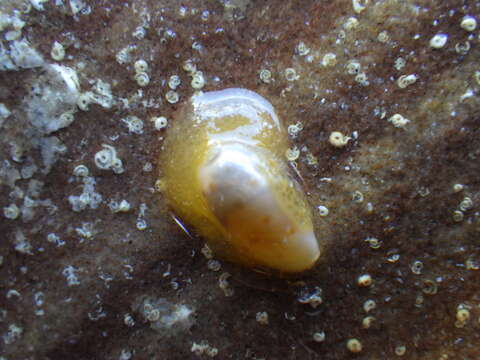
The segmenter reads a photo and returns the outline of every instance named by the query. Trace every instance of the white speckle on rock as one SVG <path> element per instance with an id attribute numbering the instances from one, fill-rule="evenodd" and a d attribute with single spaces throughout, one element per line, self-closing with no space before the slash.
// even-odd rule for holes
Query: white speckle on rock
<path id="1" fill-rule="evenodd" d="M 92 209 L 96 209 L 102 201 L 102 197 L 100 193 L 95 192 L 95 179 L 92 177 L 85 176 L 87 177 L 83 177 L 83 182 L 84 184 L 82 193 L 78 196 L 72 195 L 67 198 L 71 206 L 73 211 L 79 212 L 88 208 Z"/>
<path id="2" fill-rule="evenodd" d="M 448 39 L 448 35 L 446 34 L 440 33 L 442 34 L 437 34 L 431 38 L 430 43 L 429 42 L 431 48 L 438 49 L 443 48 L 446 44 Z"/>
<path id="3" fill-rule="evenodd" d="M 37 81 L 33 84 L 32 89 L 29 95 L 25 100 L 27 112 L 27 116 L 33 126 L 44 134 L 49 134 L 70 125 L 74 120 L 74 114 L 79 93 L 79 86 L 77 74 L 73 69 L 56 64 L 53 64 L 46 67 L 46 72 L 38 77 Z"/>
<path id="4" fill-rule="evenodd" d="M 10 57 L 15 65 L 20 68 L 27 69 L 39 67 L 45 64 L 42 56 L 34 49 L 26 39 L 21 39 L 10 42 Z"/>
<path id="5" fill-rule="evenodd" d="M 66 278 L 68 286 L 75 286 L 80 284 L 80 282 L 76 274 L 76 273 L 80 270 L 70 265 L 64 268 L 62 272 L 62 275 Z"/>

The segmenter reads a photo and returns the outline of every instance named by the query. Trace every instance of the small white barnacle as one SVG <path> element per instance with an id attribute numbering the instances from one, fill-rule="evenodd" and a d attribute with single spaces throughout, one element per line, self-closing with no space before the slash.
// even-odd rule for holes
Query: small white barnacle
<path id="1" fill-rule="evenodd" d="M 83 0 L 69 0 L 70 8 L 74 16 L 78 14 L 79 13 L 85 15 L 87 15 L 91 13 L 91 9 L 89 5 L 88 7 Z M 58 7 L 58 1 L 56 4 L 57 4 Z"/>
<path id="2" fill-rule="evenodd" d="M 136 73 L 143 73 L 148 71 L 148 64 L 145 60 L 141 59 L 138 59 L 134 64 L 134 68 Z"/>
<path id="3" fill-rule="evenodd" d="M 194 74 L 192 73 L 196 72 L 196 66 L 193 62 L 193 61 L 189 59 L 184 62 L 182 67 L 184 71 L 186 71 L 187 73 Z"/>
<path id="4" fill-rule="evenodd" d="M 198 90 L 202 89 L 205 85 L 205 79 L 202 71 L 197 71 L 193 74 L 191 82 L 192 89 L 193 88 L 197 90 Z"/>
<path id="5" fill-rule="evenodd" d="M 434 295 L 436 294 L 438 290 L 438 286 L 436 282 L 433 280 L 428 279 L 424 279 L 423 281 L 422 288 L 422 292 L 427 295 Z"/>
<path id="6" fill-rule="evenodd" d="M 80 164 L 75 167 L 73 171 L 74 176 L 81 177 L 86 177 L 89 175 L 89 171 L 88 167 L 82 164 Z"/>
<path id="7" fill-rule="evenodd" d="M 472 208 L 473 206 L 473 202 L 471 198 L 469 197 L 464 197 L 464 198 L 461 202 L 459 206 L 460 210 L 463 212 L 464 212 Z"/>
<path id="8" fill-rule="evenodd" d="M 131 61 L 131 52 L 135 50 L 136 49 L 136 45 L 129 45 L 119 51 L 116 55 L 116 59 L 119 64 L 122 64 L 127 63 Z"/>
<path id="9" fill-rule="evenodd" d="M 359 14 L 365 10 L 369 2 L 369 0 L 352 0 L 352 4 L 354 11 L 358 14 Z"/>
<path id="10" fill-rule="evenodd" d="M 152 163 L 148 162 L 147 161 L 144 165 L 142 170 L 145 172 L 151 172 L 153 170 L 153 166 Z"/>
<path id="11" fill-rule="evenodd" d="M 322 217 L 328 216 L 329 212 L 329 209 L 325 206 L 321 205 L 317 207 L 318 211 L 319 211 L 319 215 Z"/>
<path id="12" fill-rule="evenodd" d="M 143 26 L 139 26 L 132 32 L 132 36 L 139 40 L 141 40 L 145 38 L 146 33 L 146 29 Z"/>
<path id="13" fill-rule="evenodd" d="M 353 353 L 357 353 L 361 352 L 363 348 L 362 345 L 362 343 L 357 339 L 353 338 L 348 340 L 346 345 L 348 350 Z"/>
<path id="14" fill-rule="evenodd" d="M 208 10 L 204 10 L 201 15 L 201 19 L 204 21 L 207 21 L 210 15 L 210 12 Z"/>
<path id="15" fill-rule="evenodd" d="M 134 77 L 135 80 L 140 87 L 144 87 L 148 85 L 150 81 L 149 75 L 145 72 L 137 72 Z"/>
<path id="16" fill-rule="evenodd" d="M 368 78 L 366 74 L 363 72 L 359 73 L 355 76 L 355 81 L 361 85 L 364 86 L 368 86 L 369 84 Z"/>
<path id="17" fill-rule="evenodd" d="M 14 220 L 17 218 L 18 218 L 20 211 L 16 204 L 13 204 L 13 203 L 3 208 L 3 211 L 4 215 L 7 219 Z"/>
<path id="18" fill-rule="evenodd" d="M 231 276 L 231 274 L 227 272 L 225 272 L 221 274 L 218 280 L 218 284 L 220 288 L 224 293 L 225 296 L 229 297 L 234 295 L 234 290 L 231 286 L 228 280 Z"/>
<path id="19" fill-rule="evenodd" d="M 469 309 L 462 304 L 461 304 L 457 307 L 456 316 L 456 320 L 463 325 L 468 322 L 471 316 Z"/>
<path id="20" fill-rule="evenodd" d="M 264 325 L 268 325 L 269 323 L 269 317 L 267 312 L 263 311 L 264 312 L 257 312 L 256 315 L 256 320 L 259 324 Z"/>
<path id="21" fill-rule="evenodd" d="M 400 114 L 395 114 L 389 118 L 388 121 L 388 122 L 392 123 L 394 127 L 399 128 L 403 128 L 411 121 Z"/>
<path id="22" fill-rule="evenodd" d="M 59 236 L 54 233 L 49 233 L 47 236 L 47 241 L 51 243 L 56 245 L 58 247 L 65 245 L 65 241 L 60 238 Z"/>
<path id="23" fill-rule="evenodd" d="M 221 265 L 220 261 L 214 259 L 210 259 L 207 263 L 207 268 L 212 271 L 217 272 L 217 271 L 221 270 Z"/>
<path id="24" fill-rule="evenodd" d="M 401 88 L 405 88 L 410 85 L 415 83 L 417 80 L 417 75 L 415 74 L 411 74 L 407 75 L 404 75 L 400 76 L 397 80 L 397 85 Z"/>
<path id="25" fill-rule="evenodd" d="M 362 192 L 358 190 L 357 190 L 352 193 L 352 201 L 356 203 L 362 203 L 364 200 L 364 196 Z"/>
<path id="26" fill-rule="evenodd" d="M 330 144 L 334 146 L 334 147 L 338 147 L 338 148 L 346 146 L 351 138 L 345 135 L 338 131 L 335 131 L 330 134 L 329 139 Z"/>
<path id="27" fill-rule="evenodd" d="M 168 123 L 168 122 L 167 118 L 163 116 L 158 116 L 160 117 L 153 117 L 151 120 L 153 123 L 156 130 L 161 130 L 167 127 Z"/>
<path id="28" fill-rule="evenodd" d="M 464 185 L 459 183 L 457 183 L 453 185 L 453 191 L 456 193 L 460 192 L 464 189 Z"/>
<path id="29" fill-rule="evenodd" d="M 298 134 L 299 132 L 303 130 L 303 125 L 301 122 L 297 122 L 297 123 L 289 125 L 287 129 L 288 134 L 293 138 L 295 138 Z"/>
<path id="30" fill-rule="evenodd" d="M 300 154 L 300 149 L 299 151 L 298 147 L 294 146 L 293 148 L 290 148 L 285 151 L 285 155 L 288 161 L 293 161 L 297 160 Z"/>
<path id="31" fill-rule="evenodd" d="M 322 65 L 325 67 L 330 67 L 335 66 L 337 62 L 336 55 L 333 53 L 328 53 L 324 55 L 322 59 Z"/>
<path id="32" fill-rule="evenodd" d="M 148 302 L 145 302 L 142 309 L 143 315 L 147 321 L 154 322 L 158 321 L 160 318 L 160 310 L 156 307 Z"/>
<path id="33" fill-rule="evenodd" d="M 406 60 L 401 57 L 399 57 L 395 60 L 394 65 L 395 69 L 399 71 L 406 65 Z"/>
<path id="34" fill-rule="evenodd" d="M 131 206 L 129 202 L 127 200 L 123 199 L 122 201 L 121 199 L 118 209 L 119 212 L 128 212 L 130 210 Z"/>
<path id="35" fill-rule="evenodd" d="M 382 43 L 387 43 L 390 39 L 389 35 L 387 31 L 383 31 L 379 33 L 377 37 L 377 40 Z"/>
<path id="36" fill-rule="evenodd" d="M 141 218 L 138 218 L 136 224 L 137 229 L 141 231 L 145 230 L 148 226 L 145 220 Z"/>
<path id="37" fill-rule="evenodd" d="M 471 47 L 469 40 L 464 42 L 458 43 L 455 46 L 455 50 L 458 54 L 462 55 L 466 55 L 469 51 Z"/>
<path id="38" fill-rule="evenodd" d="M 181 84 L 181 80 L 179 76 L 177 75 L 173 75 L 169 77 L 168 85 L 170 88 L 170 89 L 174 90 Z"/>
<path id="39" fill-rule="evenodd" d="M 431 48 L 438 49 L 443 48 L 446 44 L 448 39 L 448 35 L 446 34 L 440 33 L 435 35 L 431 38 L 431 39 L 429 43 Z"/>
<path id="40" fill-rule="evenodd" d="M 198 51 L 202 51 L 204 47 L 200 42 L 196 41 L 194 42 L 193 42 L 191 47 L 193 48 L 191 49 Z"/>
<path id="41" fill-rule="evenodd" d="M 270 83 L 270 82 L 272 79 L 272 75 L 270 70 L 266 69 L 262 69 L 259 74 L 260 80 L 265 83 Z"/>
<path id="42" fill-rule="evenodd" d="M 372 325 L 376 319 L 374 316 L 366 316 L 366 317 L 362 319 L 362 328 L 367 329 L 369 329 Z"/>
<path id="43" fill-rule="evenodd" d="M 346 69 L 348 74 L 355 75 L 359 73 L 361 68 L 361 66 L 359 62 L 354 60 L 351 61 L 350 60 L 346 66 Z"/>
<path id="44" fill-rule="evenodd" d="M 119 205 L 117 201 L 113 200 L 111 200 L 108 204 L 108 206 L 110 209 L 112 213 L 114 213 L 118 212 Z"/>
<path id="45" fill-rule="evenodd" d="M 372 285 L 373 281 L 371 275 L 367 274 L 362 274 L 357 278 L 357 282 L 358 286 L 363 287 L 368 287 Z"/>
<path id="46" fill-rule="evenodd" d="M 90 103 L 91 103 L 91 94 L 90 92 L 86 92 L 79 95 L 77 101 L 77 105 L 81 111 L 88 111 Z"/>
<path id="47" fill-rule="evenodd" d="M 390 263 L 396 263 L 400 258 L 400 254 L 395 253 L 393 252 L 394 253 L 389 252 L 387 257 L 387 261 Z"/>
<path id="48" fill-rule="evenodd" d="M 297 75 L 296 70 L 293 68 L 286 68 L 284 71 L 285 77 L 287 81 L 294 81 L 299 79 L 300 77 L 301 76 Z"/>
<path id="49" fill-rule="evenodd" d="M 106 144 L 102 144 L 103 149 L 97 152 L 94 157 L 95 165 L 99 168 L 103 170 L 107 170 L 111 168 L 112 168 L 114 162 L 117 158 L 116 151 L 114 147 Z"/>
<path id="50" fill-rule="evenodd" d="M 72 123 L 74 120 L 74 115 L 72 111 L 69 111 L 62 113 L 59 118 L 59 122 L 62 124 L 68 125 Z"/>
<path id="51" fill-rule="evenodd" d="M 344 29 L 348 31 L 350 31 L 358 27 L 359 23 L 358 19 L 354 17 L 349 17 L 345 23 L 343 25 Z"/>
<path id="52" fill-rule="evenodd" d="M 471 32 L 475 30 L 477 26 L 477 22 L 475 18 L 473 16 L 467 15 L 462 18 L 460 25 L 463 29 L 469 32 Z"/>
<path id="53" fill-rule="evenodd" d="M 133 327 L 135 325 L 135 321 L 133 317 L 128 313 L 127 312 L 124 316 L 124 324 L 128 327 Z"/>
<path id="54" fill-rule="evenodd" d="M 310 50 L 303 41 L 302 41 L 298 43 L 295 49 L 296 53 L 301 56 L 305 56 L 309 54 Z"/>
<path id="55" fill-rule="evenodd" d="M 117 201 L 113 200 L 112 199 L 108 205 L 112 213 L 124 212 L 128 212 L 130 209 L 130 205 L 128 201 L 126 200 L 121 200 L 121 202 L 119 204 Z"/>
<path id="56" fill-rule="evenodd" d="M 412 263 L 411 268 L 412 273 L 417 274 L 415 275 L 420 275 L 422 271 L 424 266 L 422 261 L 418 260 L 417 260 Z"/>
<path id="57" fill-rule="evenodd" d="M 56 60 L 57 61 L 61 61 L 64 59 L 65 55 L 65 50 L 64 46 L 60 43 L 56 41 L 55 41 L 52 47 L 50 55 L 51 55 L 52 59 Z"/>
<path id="58" fill-rule="evenodd" d="M 124 172 L 123 163 L 121 159 L 117 158 L 115 158 L 112 163 L 112 165 L 111 167 L 114 173 L 119 174 L 123 173 Z"/>
<path id="59" fill-rule="evenodd" d="M 395 347 L 395 353 L 397 356 L 401 356 L 405 355 L 407 349 L 405 345 L 399 345 Z"/>
<path id="60" fill-rule="evenodd" d="M 136 116 L 131 115 L 124 118 L 121 121 L 128 125 L 127 126 L 130 133 L 138 134 L 142 134 L 143 132 L 143 121 L 139 118 Z"/>
<path id="61" fill-rule="evenodd" d="M 322 290 L 320 287 L 316 286 L 315 287 L 312 292 L 307 289 L 302 290 L 301 294 L 300 295 L 297 299 L 298 302 L 302 304 L 308 304 L 314 309 L 321 305 L 323 302 L 322 294 Z"/>
<path id="62" fill-rule="evenodd" d="M 372 249 L 377 249 L 381 247 L 382 242 L 376 238 L 374 237 L 368 237 L 365 239 L 365 243 L 366 241 Z"/>
<path id="63" fill-rule="evenodd" d="M 316 332 L 312 335 L 313 341 L 317 342 L 318 343 L 323 342 L 325 340 L 326 336 L 324 331 L 320 331 L 322 332 Z"/>
<path id="64" fill-rule="evenodd" d="M 371 299 L 369 299 L 365 301 L 363 305 L 363 308 L 366 313 L 370 313 L 368 312 L 373 311 L 376 307 L 377 306 L 375 301 Z"/>
<path id="65" fill-rule="evenodd" d="M 179 100 L 179 94 L 176 92 L 172 90 L 171 90 L 166 93 L 165 97 L 168 102 L 172 104 L 177 103 Z"/>

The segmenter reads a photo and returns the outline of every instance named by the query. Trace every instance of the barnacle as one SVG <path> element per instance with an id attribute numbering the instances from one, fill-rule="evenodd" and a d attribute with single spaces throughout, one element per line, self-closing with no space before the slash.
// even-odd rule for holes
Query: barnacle
<path id="1" fill-rule="evenodd" d="M 446 34 L 436 34 L 435 36 L 431 38 L 430 42 L 430 46 L 433 48 L 438 49 L 443 48 L 446 44 L 448 39 L 448 35 Z"/>
<path id="2" fill-rule="evenodd" d="M 85 177 L 89 175 L 89 170 L 85 165 L 81 164 L 79 165 L 78 165 L 74 168 L 73 173 L 76 176 L 81 177 Z"/>
<path id="3" fill-rule="evenodd" d="M 358 353 L 362 351 L 363 347 L 361 342 L 357 339 L 353 338 L 347 341 L 347 348 L 350 352 L 354 353 Z"/>
<path id="4" fill-rule="evenodd" d="M 461 27 L 465 30 L 469 32 L 473 31 L 475 30 L 477 26 L 477 22 L 475 18 L 472 16 L 468 15 L 464 17 L 461 22 Z"/>
<path id="5" fill-rule="evenodd" d="M 8 219 L 14 220 L 15 219 L 19 216 L 20 212 L 20 211 L 16 204 L 10 204 L 9 206 L 5 207 L 4 208 L 4 216 Z"/>
<path id="6" fill-rule="evenodd" d="M 166 139 L 160 162 L 163 167 L 162 181 L 164 194 L 175 214 L 202 235 L 215 253 L 231 261 L 259 269 L 267 269 L 285 273 L 297 273 L 311 268 L 319 258 L 320 248 L 314 233 L 310 209 L 304 194 L 290 174 L 283 156 L 288 147 L 286 132 L 269 102 L 250 90 L 233 88 L 220 91 L 208 92 L 193 96 L 177 113 Z"/>
<path id="7" fill-rule="evenodd" d="M 136 73 L 146 73 L 148 70 L 148 64 L 145 60 L 141 59 L 139 60 L 137 60 L 134 64 L 134 68 Z"/>
<path id="8" fill-rule="evenodd" d="M 166 117 L 162 116 L 158 117 L 153 117 L 151 120 L 153 123 L 156 130 L 161 130 L 167 127 L 168 123 L 168 119 Z"/>
<path id="9" fill-rule="evenodd" d="M 170 89 L 174 90 L 181 84 L 181 80 L 179 76 L 177 75 L 171 75 L 169 79 L 168 84 L 170 88 Z"/>
<path id="10" fill-rule="evenodd" d="M 372 277 L 368 274 L 362 274 L 364 275 L 360 275 L 357 279 L 357 282 L 358 286 L 365 287 L 370 287 L 368 286 L 372 285 L 373 281 Z"/>
<path id="11" fill-rule="evenodd" d="M 142 87 L 144 87 L 148 85 L 150 81 L 149 75 L 145 72 L 137 72 L 134 78 L 138 85 Z"/>
<path id="12" fill-rule="evenodd" d="M 52 47 L 51 52 L 51 56 L 54 60 L 59 61 L 63 60 L 65 56 L 65 50 L 64 46 L 60 43 L 56 41 L 55 41 Z"/>

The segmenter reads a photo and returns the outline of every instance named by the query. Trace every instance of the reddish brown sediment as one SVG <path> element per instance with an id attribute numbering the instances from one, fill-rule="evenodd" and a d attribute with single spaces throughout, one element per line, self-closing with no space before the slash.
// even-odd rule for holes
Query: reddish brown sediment
<path id="1" fill-rule="evenodd" d="M 85 112 L 71 106 L 74 121 L 49 116 L 70 107 L 63 87 L 48 80 L 53 68 L 46 66 L 0 72 L 0 154 L 0 357 L 7 359 L 140 359 L 147 358 L 190 359 L 217 354 L 215 358 L 340 359 L 350 357 L 348 339 L 358 339 L 362 349 L 357 358 L 450 359 L 479 357 L 480 300 L 479 188 L 479 28 L 468 32 L 461 23 L 467 14 L 480 21 L 480 8 L 474 1 L 359 1 L 367 7 L 357 14 L 350 1 L 251 1 L 247 0 L 83 1 L 90 6 L 73 15 L 71 5 L 78 1 L 43 2 L 44 10 L 33 9 L 17 16 L 25 22 L 24 27 L 7 19 L 1 33 L 5 53 L 27 67 L 22 58 L 10 52 L 14 42 L 25 38 L 46 64 L 58 63 L 50 55 L 55 41 L 64 45 L 65 57 L 58 64 L 75 69 L 81 95 L 91 91 L 96 97 Z M 152 117 L 166 116 L 170 127 L 174 111 L 197 90 L 209 91 L 236 86 L 253 90 L 269 100 L 290 132 L 292 156 L 312 207 L 325 206 L 314 221 L 317 229 L 328 227 L 333 235 L 319 265 L 299 284 L 291 285 L 300 295 L 273 280 L 262 282 L 226 263 L 213 263 L 199 238 L 189 238 L 171 217 L 161 194 L 155 191 L 163 139 L 167 131 L 156 129 Z M 98 168 L 94 155 L 105 149 L 104 145 L 113 146 L 124 171 L 110 165 Z M 134 61 L 145 59 L 149 83 L 141 88 L 135 79 Z M 0 11 L 11 17 L 24 1 L 2 0 Z M 344 147 L 333 147 L 328 138 L 335 130 L 351 138 Z M 429 41 L 437 34 L 447 34 L 447 41 L 442 48 L 432 48 Z M 416 81 L 403 88 L 397 83 L 400 76 L 415 74 Z M 364 273 L 372 277 L 372 285 L 361 288 L 356 282 Z M 73 175 L 78 164 L 87 166 L 88 178 Z M 167 83 L 176 74 L 182 83 L 172 90 Z M 372 299 L 377 306 L 366 314 L 363 304 Z M 203 76 L 183 68 L 188 59 Z M 46 95 L 46 89 L 59 89 L 58 97 Z M 410 121 L 393 121 L 395 113 Z M 130 205 L 119 210 L 122 199 Z"/>

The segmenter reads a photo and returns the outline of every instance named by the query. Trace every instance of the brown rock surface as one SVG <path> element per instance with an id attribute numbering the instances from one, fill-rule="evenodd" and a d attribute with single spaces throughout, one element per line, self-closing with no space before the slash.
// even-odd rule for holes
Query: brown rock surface
<path id="1" fill-rule="evenodd" d="M 217 355 L 216 359 L 386 359 L 477 359 L 480 355 L 480 212 L 479 208 L 480 104 L 479 27 L 469 33 L 459 25 L 466 14 L 480 20 L 480 3 L 474 1 L 318 0 L 251 0 L 30 1 L 35 6 L 28 11 L 28 1 L 3 0 L 0 5 L 0 121 L 0 359 L 193 359 Z M 286 126 L 301 123 L 303 129 L 290 139 L 301 151 L 296 164 L 313 207 L 326 206 L 330 212 L 323 218 L 315 211 L 316 229 L 327 249 L 319 265 L 297 283 L 262 278 L 223 262 L 219 272 L 209 270 L 200 239 L 190 238 L 177 226 L 155 186 L 162 164 L 156 162 L 168 130 L 156 130 L 150 118 L 163 115 L 171 121 L 178 106 L 194 92 L 189 74 L 182 68 L 189 59 L 205 77 L 204 91 L 241 86 L 255 91 L 271 101 Z M 54 63 L 76 70 L 80 91 L 92 101 L 87 112 L 72 108 L 73 123 L 59 117 L 71 105 L 66 97 L 68 88 L 53 81 Z M 105 145 L 113 146 L 125 170 L 121 173 L 96 167 L 95 156 Z M 148 63 L 149 84 L 141 88 L 135 80 L 134 62 L 140 58 Z M 179 75 L 178 102 L 171 104 L 166 100 L 171 75 Z M 337 149 L 328 142 L 333 130 L 352 137 L 346 146 Z M 316 307 L 299 302 L 316 287 L 321 288 L 322 304 Z M 57 62 L 49 55 L 55 40 L 63 45 L 66 56 Z M 430 39 L 438 33 L 449 36 L 444 48 L 431 48 Z M 362 352 L 350 354 L 346 344 L 353 337 L 362 343 Z M 413 74 L 417 80 L 404 88 L 398 87 L 398 77 Z M 357 286 L 357 277 L 370 273 L 374 283 L 368 287 Z M 74 169 L 82 164 L 89 168 L 89 177 L 74 176 Z M 129 211 L 117 211 L 111 201 L 130 203 Z M 227 289 L 218 286 L 223 272 L 230 272 Z M 326 53 L 336 54 L 335 64 L 322 64 Z M 388 120 L 398 113 L 410 121 L 400 124 Z M 363 304 L 371 298 L 377 306 L 367 314 Z M 376 319 L 368 330 L 361 325 L 367 315 Z M 21 39 L 27 39 L 29 48 L 14 52 Z M 259 312 L 268 312 L 268 323 L 255 320 Z M 130 115 L 143 120 L 143 129 L 131 121 Z M 314 341 L 314 333 L 326 333 L 323 342 Z M 36 64 L 33 50 L 43 57 L 43 64 Z M 271 79 L 259 75 L 262 69 L 271 71 Z M 98 79 L 112 88 L 102 92 Z M 357 14 L 354 3 L 364 10 Z"/>

